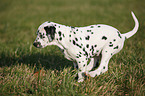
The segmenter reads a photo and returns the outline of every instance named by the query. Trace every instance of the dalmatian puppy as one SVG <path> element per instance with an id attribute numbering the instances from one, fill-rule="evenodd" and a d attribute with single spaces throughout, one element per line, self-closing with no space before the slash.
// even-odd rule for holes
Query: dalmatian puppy
<path id="1" fill-rule="evenodd" d="M 57 45 L 61 50 L 64 54 L 67 59 L 73 61 L 75 67 L 78 67 L 78 82 L 83 82 L 84 80 L 84 74 L 94 77 L 99 75 L 107 71 L 108 69 L 108 64 L 110 59 L 113 55 L 117 53 L 123 48 L 124 42 L 124 41 L 132 36 L 137 32 L 139 25 L 139 23 L 136 17 L 132 11 L 131 13 L 133 18 L 135 22 L 135 26 L 132 31 L 122 34 L 115 28 L 108 25 L 100 24 L 87 26 L 85 27 L 73 27 L 67 26 L 52 22 L 46 22 L 39 26 L 37 33 L 37 37 L 33 44 L 35 47 L 39 48 L 43 48 L 49 45 Z M 98 58 L 100 55 L 101 54 L 102 55 L 101 58 L 100 64 L 98 68 L 94 70 L 92 70 L 96 65 L 94 64 L 98 63 Z"/>

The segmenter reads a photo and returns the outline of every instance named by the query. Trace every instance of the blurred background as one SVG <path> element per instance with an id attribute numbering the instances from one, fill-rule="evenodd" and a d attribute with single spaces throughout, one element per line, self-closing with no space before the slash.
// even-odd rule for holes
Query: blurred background
<path id="1" fill-rule="evenodd" d="M 22 0 L 0 0 L 0 46 L 1 44 L 0 50 L 7 47 L 21 46 L 25 46 L 27 42 L 28 43 L 32 43 L 34 40 L 36 36 L 36 32 L 39 25 L 46 21 L 51 21 L 62 24 L 70 26 L 86 26 L 92 24 L 96 24 L 100 23 L 107 24 L 113 26 L 119 30 L 121 31 L 121 33 L 127 32 L 133 28 L 134 26 L 134 22 L 133 20 L 130 12 L 133 11 L 136 15 L 139 20 L 140 24 L 140 31 L 136 34 L 143 34 L 144 33 L 145 19 L 144 17 L 145 13 L 145 1 L 143 0 Z"/>

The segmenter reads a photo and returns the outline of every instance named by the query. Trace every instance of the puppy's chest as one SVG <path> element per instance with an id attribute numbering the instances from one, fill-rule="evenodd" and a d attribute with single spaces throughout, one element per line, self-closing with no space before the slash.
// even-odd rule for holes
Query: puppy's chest
<path id="1" fill-rule="evenodd" d="M 72 50 L 68 49 L 70 50 L 66 49 L 60 49 L 60 51 L 64 54 L 65 58 L 66 58 L 71 61 L 75 60 L 76 54 L 72 52 L 74 51 Z"/>

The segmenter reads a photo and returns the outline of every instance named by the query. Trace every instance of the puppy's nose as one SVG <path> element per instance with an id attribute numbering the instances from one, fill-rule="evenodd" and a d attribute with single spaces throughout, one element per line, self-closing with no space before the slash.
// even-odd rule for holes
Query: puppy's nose
<path id="1" fill-rule="evenodd" d="M 40 42 L 34 42 L 33 45 L 38 48 L 42 47 Z"/>

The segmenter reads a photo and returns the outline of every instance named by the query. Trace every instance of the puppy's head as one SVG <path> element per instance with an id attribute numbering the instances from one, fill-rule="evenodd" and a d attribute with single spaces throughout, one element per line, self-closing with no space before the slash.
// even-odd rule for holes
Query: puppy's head
<path id="1" fill-rule="evenodd" d="M 53 26 L 54 25 L 49 22 L 46 22 L 44 23 L 43 24 L 39 26 L 37 33 L 37 35 L 36 39 L 33 44 L 35 47 L 39 48 L 43 48 L 47 46 L 47 45 L 51 45 L 51 44 L 53 41 L 55 37 L 55 32 L 56 28 Z"/>

